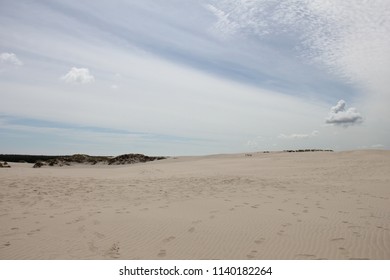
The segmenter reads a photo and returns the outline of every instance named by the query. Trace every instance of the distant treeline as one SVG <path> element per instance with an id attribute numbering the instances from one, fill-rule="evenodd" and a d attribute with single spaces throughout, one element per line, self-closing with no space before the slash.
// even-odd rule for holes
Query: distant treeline
<path id="1" fill-rule="evenodd" d="M 0 154 L 0 159 L 1 161 L 12 162 L 20 162 L 35 163 L 38 161 L 45 161 L 53 159 L 60 157 L 61 156 L 57 156 L 37 155 L 24 155 L 6 154 Z"/>
<path id="2" fill-rule="evenodd" d="M 301 149 L 297 150 L 285 150 L 282 152 L 333 152 L 333 150 L 327 149 L 326 150 L 320 149 Z"/>

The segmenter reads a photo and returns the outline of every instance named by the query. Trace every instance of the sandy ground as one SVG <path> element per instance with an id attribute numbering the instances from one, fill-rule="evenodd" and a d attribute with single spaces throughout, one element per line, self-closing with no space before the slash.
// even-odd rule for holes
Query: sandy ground
<path id="1" fill-rule="evenodd" d="M 390 151 L 353 151 L 336 153 L 325 152 L 303 153 L 253 153 L 251 157 L 244 154 L 170 158 L 166 160 L 126 166 L 93 166 L 53 167 L 33 169 L 31 164 L 10 163 L 11 169 L 0 169 L 0 259 L 390 259 Z"/>

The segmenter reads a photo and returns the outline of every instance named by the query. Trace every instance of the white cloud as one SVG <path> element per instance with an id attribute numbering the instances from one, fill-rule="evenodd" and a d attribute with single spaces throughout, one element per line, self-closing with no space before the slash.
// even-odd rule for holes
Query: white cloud
<path id="1" fill-rule="evenodd" d="M 0 61 L 1 63 L 10 64 L 14 65 L 19 66 L 23 65 L 23 62 L 13 53 L 9 53 L 5 52 L 0 54 Z"/>
<path id="2" fill-rule="evenodd" d="M 279 138 L 282 139 L 302 139 L 311 138 L 316 136 L 320 133 L 316 130 L 315 130 L 308 134 L 288 134 L 290 135 L 281 134 L 277 137 Z"/>
<path id="3" fill-rule="evenodd" d="M 338 101 L 337 105 L 332 107 L 329 114 L 328 118 L 326 118 L 326 123 L 331 124 L 337 125 L 341 125 L 346 127 L 350 125 L 356 124 L 362 122 L 362 117 L 360 113 L 354 108 L 352 107 L 348 109 L 346 109 L 346 104 L 344 100 L 339 100 L 341 101 Z"/>
<path id="4" fill-rule="evenodd" d="M 61 80 L 65 81 L 66 83 L 75 84 L 85 84 L 94 82 L 95 80 L 94 76 L 90 74 L 89 69 L 87 68 L 80 68 L 72 67 L 70 71 L 65 75 L 61 77 Z"/>
<path id="5" fill-rule="evenodd" d="M 346 104 L 344 100 L 340 100 L 336 105 L 331 108 L 331 112 L 332 114 L 336 114 L 340 112 L 345 111 L 345 104 Z"/>
<path id="6" fill-rule="evenodd" d="M 371 146 L 371 148 L 378 149 L 383 149 L 386 147 L 384 145 L 380 144 L 375 144 Z"/>

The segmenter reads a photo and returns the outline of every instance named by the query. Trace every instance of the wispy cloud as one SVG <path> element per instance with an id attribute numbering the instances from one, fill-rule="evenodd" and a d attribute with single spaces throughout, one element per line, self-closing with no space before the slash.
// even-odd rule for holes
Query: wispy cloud
<path id="1" fill-rule="evenodd" d="M 226 0 L 224 1 L 212 1 L 214 5 L 208 4 L 207 8 L 217 17 L 217 21 L 213 27 L 219 32 L 231 34 L 242 33 L 250 36 L 254 34 L 260 36 L 268 34 L 272 31 L 272 25 L 275 24 L 271 17 L 275 11 L 274 9 L 276 1 L 272 3 L 274 1 L 232 1 Z"/>
<path id="2" fill-rule="evenodd" d="M 346 127 L 352 125 L 360 123 L 364 120 L 363 119 L 361 115 L 355 108 L 351 107 L 347 109 L 346 108 L 346 103 L 344 100 L 340 100 L 336 105 L 331 108 L 329 115 L 326 119 L 326 123 L 330 124 L 339 125 Z"/>
<path id="3" fill-rule="evenodd" d="M 216 23 L 214 24 L 213 29 L 214 34 L 218 35 L 226 36 L 231 35 L 237 32 L 237 31 L 240 27 L 238 23 L 234 21 L 230 18 L 230 14 L 222 10 L 221 10 L 210 4 L 205 5 L 205 6 L 217 19 Z"/>
<path id="4" fill-rule="evenodd" d="M 19 66 L 23 65 L 23 62 L 13 53 L 4 52 L 0 54 L 0 62 L 5 64 L 9 64 Z"/>
<path id="5" fill-rule="evenodd" d="M 303 139 L 310 138 L 318 136 L 319 132 L 316 130 L 315 130 L 310 133 L 306 134 L 299 134 L 295 133 L 287 135 L 285 134 L 280 134 L 278 137 L 278 138 L 283 139 Z"/>
<path id="6" fill-rule="evenodd" d="M 4 116 L 0 116 L 0 132 L 19 138 L 21 136 L 27 139 L 34 139 L 42 145 L 44 149 L 35 151 L 39 153 L 56 153 L 60 150 L 66 149 L 67 153 L 96 153 L 96 148 L 98 148 L 99 153 L 111 155 L 129 152 L 127 151 L 129 144 L 140 152 L 144 151 L 146 153 L 144 149 L 150 145 L 157 147 L 153 149 L 153 153 L 157 154 L 163 151 L 158 151 L 158 146 L 169 147 L 169 150 L 165 150 L 165 155 L 169 155 L 175 145 L 181 148 L 189 143 L 194 143 L 201 145 L 214 144 L 207 139 L 182 137 L 175 135 L 163 135 L 144 132 L 134 132 L 101 127 L 90 127 L 76 126 L 71 124 L 45 121 L 34 119 L 21 119 Z M 0 139 L 0 144 L 4 144 L 2 139 Z M 46 138 L 50 139 L 49 143 L 46 142 Z M 26 150 L 28 154 L 33 151 Z M 29 147 L 34 150 L 37 147 Z M 18 147 L 23 149 L 25 147 Z"/>
<path id="7" fill-rule="evenodd" d="M 62 80 L 67 83 L 74 84 L 86 84 L 94 82 L 95 80 L 94 76 L 90 73 L 88 68 L 80 68 L 72 67 L 69 72 L 65 75 L 61 77 L 61 81 Z"/>
<path id="8" fill-rule="evenodd" d="M 244 1 L 226 0 L 222 1 L 214 0 L 207 7 L 217 18 L 214 28 L 223 33 L 235 33 L 265 37 L 286 36 L 293 33 L 298 39 L 293 47 L 301 51 L 301 55 L 314 62 L 318 62 L 340 75 L 351 80 L 365 83 L 368 81 L 377 80 L 373 74 L 383 79 L 390 62 L 390 56 L 388 49 L 390 42 L 389 34 L 390 30 L 390 1 L 384 1 L 366 2 L 350 0 L 344 1 L 331 0 L 327 1 L 317 0 L 292 0 L 282 1 L 272 0 Z"/>

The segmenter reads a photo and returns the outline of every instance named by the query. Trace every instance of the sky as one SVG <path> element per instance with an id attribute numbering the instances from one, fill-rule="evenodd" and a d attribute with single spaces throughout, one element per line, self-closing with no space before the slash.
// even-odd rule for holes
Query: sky
<path id="1" fill-rule="evenodd" d="M 67 154 L 116 155 L 128 153 L 175 156 L 311 148 L 341 150 L 364 149 L 390 149 L 390 0 L 334 0 L 166 0 L 162 1 L 102 0 L 69 1 L 49 0 L 0 0 L 0 153 L 33 154 Z"/>

